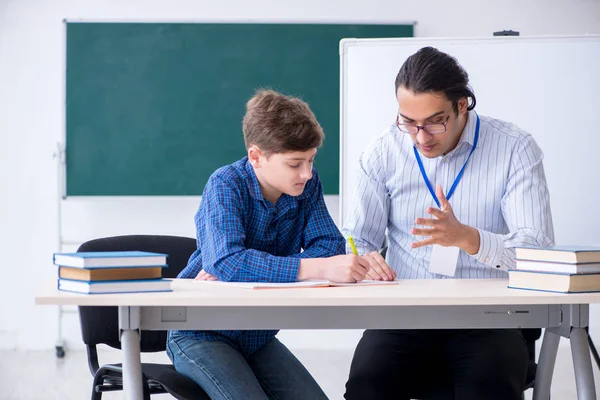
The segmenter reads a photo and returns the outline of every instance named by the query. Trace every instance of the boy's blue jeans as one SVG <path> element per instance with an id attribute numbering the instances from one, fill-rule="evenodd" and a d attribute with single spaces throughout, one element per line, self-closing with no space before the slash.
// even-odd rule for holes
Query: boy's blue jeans
<path id="1" fill-rule="evenodd" d="M 212 399 L 240 400 L 245 399 L 251 400 L 260 399 L 295 400 L 327 399 L 325 394 L 311 375 L 300 362 L 281 342 L 274 338 L 263 347 L 248 357 L 224 341 L 208 341 L 171 333 L 167 342 L 167 353 L 177 371 L 197 382 Z"/>

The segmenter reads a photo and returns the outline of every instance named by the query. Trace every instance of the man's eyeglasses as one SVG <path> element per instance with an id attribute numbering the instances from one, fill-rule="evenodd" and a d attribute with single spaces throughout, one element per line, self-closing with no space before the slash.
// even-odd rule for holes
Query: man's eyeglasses
<path id="1" fill-rule="evenodd" d="M 445 122 L 441 123 L 434 124 L 420 125 L 404 123 L 400 123 L 400 117 L 401 116 L 397 115 L 396 120 L 396 125 L 401 132 L 411 134 L 417 134 L 421 130 L 425 131 L 426 133 L 434 135 L 444 133 L 450 116 L 447 116 Z"/>

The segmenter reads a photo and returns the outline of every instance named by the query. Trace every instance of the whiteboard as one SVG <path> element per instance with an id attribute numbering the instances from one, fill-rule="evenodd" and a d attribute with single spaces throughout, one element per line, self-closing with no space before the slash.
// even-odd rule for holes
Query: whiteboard
<path id="1" fill-rule="evenodd" d="M 571 37 L 496 37 L 473 39 L 343 39 L 340 44 L 341 71 L 340 172 L 340 223 L 346 223 L 356 186 L 359 155 L 373 138 L 394 123 L 397 107 L 394 84 L 397 73 L 406 58 L 422 47 L 430 45 L 455 57 L 468 73 L 477 99 L 476 111 L 480 114 L 512 122 L 533 135 L 545 154 L 544 163 L 550 194 L 556 241 L 559 244 L 600 244 L 600 79 L 600 35 Z"/>

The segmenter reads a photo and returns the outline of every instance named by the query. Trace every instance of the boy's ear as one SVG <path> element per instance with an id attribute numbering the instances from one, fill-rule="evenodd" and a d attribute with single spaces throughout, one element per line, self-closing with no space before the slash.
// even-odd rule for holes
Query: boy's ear
<path id="1" fill-rule="evenodd" d="M 248 158 L 254 168 L 260 168 L 261 164 L 261 158 L 262 154 L 261 150 L 257 146 L 253 145 L 248 148 Z"/>

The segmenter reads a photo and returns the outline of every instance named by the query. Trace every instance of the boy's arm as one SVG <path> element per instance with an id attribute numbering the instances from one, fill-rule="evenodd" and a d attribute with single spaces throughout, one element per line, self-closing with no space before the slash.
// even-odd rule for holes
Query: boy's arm
<path id="1" fill-rule="evenodd" d="M 237 189 L 216 177 L 210 179 L 204 192 L 201 206 L 196 216 L 197 235 L 201 249 L 203 270 L 222 281 L 292 282 L 297 280 L 300 260 L 295 258 L 274 256 L 267 253 L 252 249 L 246 249 L 245 244 L 246 233 L 243 222 L 243 201 Z"/>
<path id="2" fill-rule="evenodd" d="M 343 237 L 333 221 L 326 207 L 323 194 L 322 185 L 316 172 L 313 175 L 314 193 L 311 193 L 308 200 L 310 204 L 306 209 L 306 221 L 303 233 L 302 244 L 303 252 L 292 256 L 299 258 L 316 258 L 331 257 L 336 255 L 345 254 L 345 241 Z"/>

